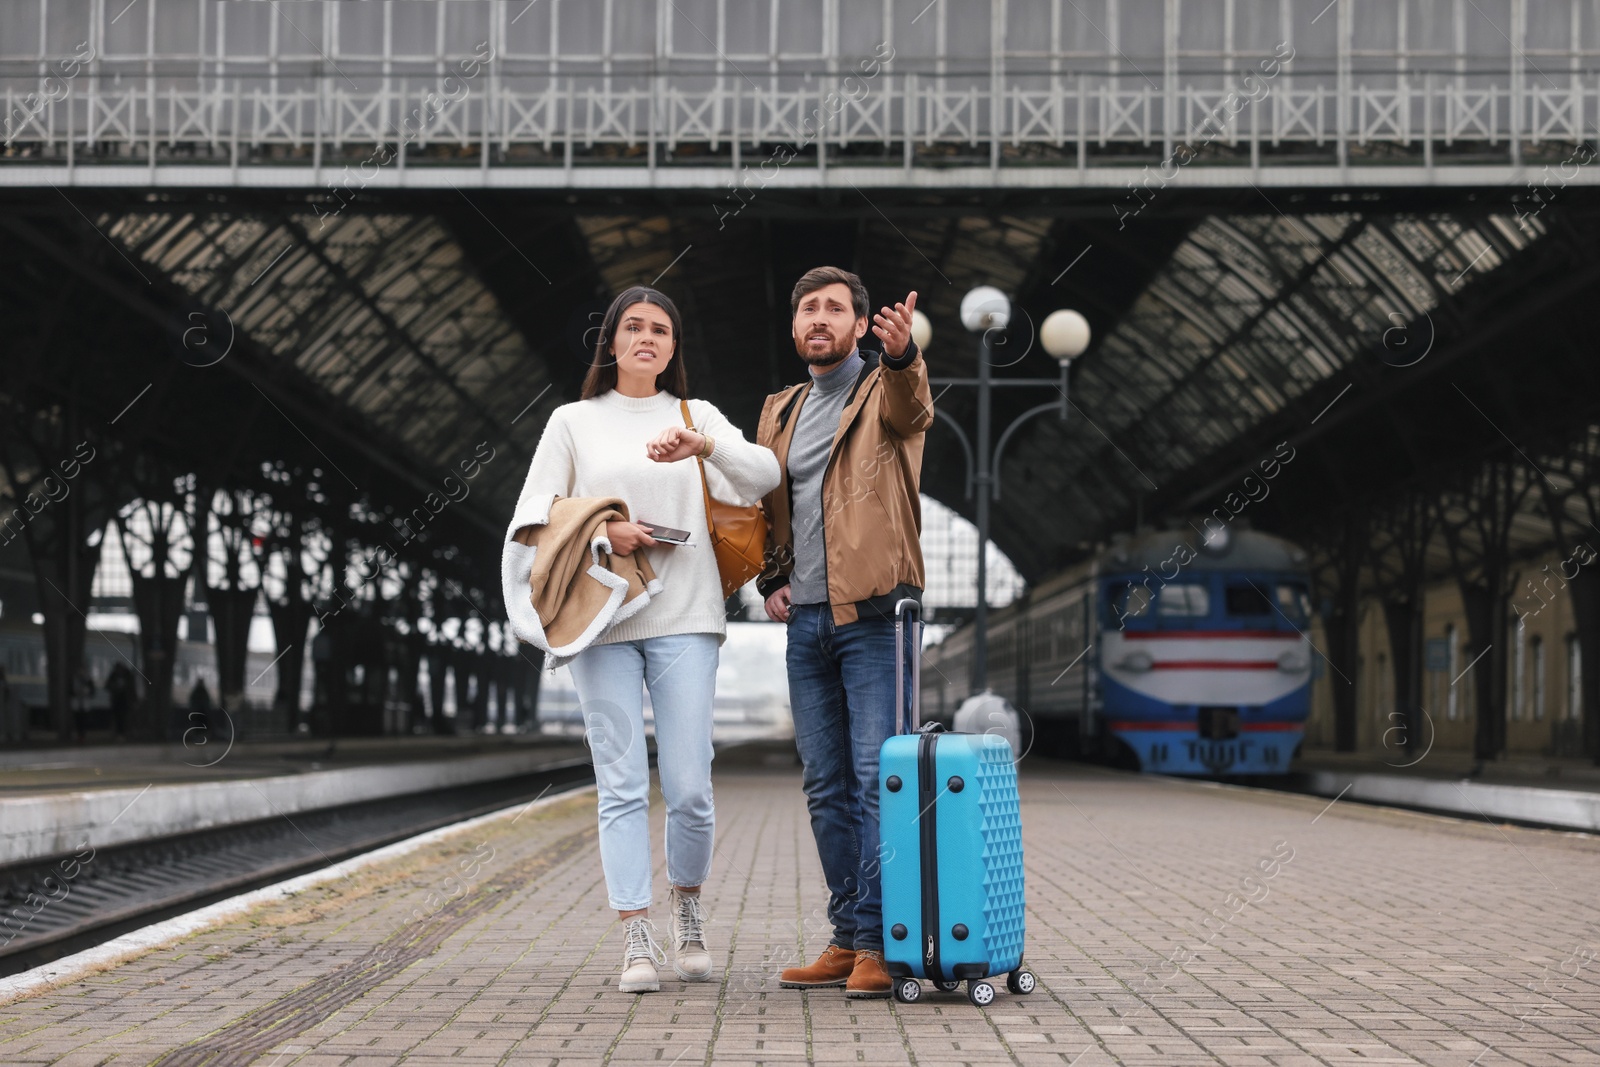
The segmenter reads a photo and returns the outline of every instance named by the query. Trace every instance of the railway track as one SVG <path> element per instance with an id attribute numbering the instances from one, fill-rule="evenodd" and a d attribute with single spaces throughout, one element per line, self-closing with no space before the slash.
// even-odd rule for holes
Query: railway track
<path id="1" fill-rule="evenodd" d="M 393 797 L 233 825 L 0 868 L 0 977 L 11 975 L 104 942 L 129 931 L 224 898 L 305 873 L 410 836 L 545 795 L 573 789 L 594 781 L 592 765 L 580 758 L 526 775 L 446 789 Z"/>

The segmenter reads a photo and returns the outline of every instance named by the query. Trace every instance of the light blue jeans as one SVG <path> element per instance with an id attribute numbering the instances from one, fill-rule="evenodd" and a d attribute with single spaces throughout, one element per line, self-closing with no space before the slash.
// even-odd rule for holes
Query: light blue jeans
<path id="1" fill-rule="evenodd" d="M 650 778 L 643 714 L 643 690 L 648 687 L 653 708 L 659 780 L 666 805 L 666 854 L 668 879 L 674 886 L 701 886 L 710 872 L 714 840 L 714 807 L 711 781 L 713 701 L 720 646 L 716 634 L 692 633 L 594 645 L 579 654 L 569 665 L 579 699 L 598 786 L 599 842 L 610 907 L 620 911 L 646 909 L 652 901 L 650 839 L 648 814 Z"/>

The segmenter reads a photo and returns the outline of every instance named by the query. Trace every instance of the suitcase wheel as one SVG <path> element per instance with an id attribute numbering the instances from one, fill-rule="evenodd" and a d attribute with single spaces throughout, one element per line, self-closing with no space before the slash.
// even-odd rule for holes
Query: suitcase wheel
<path id="1" fill-rule="evenodd" d="M 1008 974 L 1006 984 L 1010 993 L 1022 995 L 1032 994 L 1036 986 L 1036 979 L 1032 972 L 1025 970 L 1018 970 Z"/>
<path id="2" fill-rule="evenodd" d="M 979 1007 L 985 1007 L 992 1003 L 995 997 L 995 989 L 988 981 L 971 981 L 968 986 L 968 998 L 970 1002 Z"/>
<path id="3" fill-rule="evenodd" d="M 896 982 L 893 989 L 894 998 L 901 1003 L 914 1003 L 920 999 L 922 992 L 921 983 L 916 978 L 905 978 Z"/>
<path id="4" fill-rule="evenodd" d="M 938 989 L 944 992 L 952 992 L 958 990 L 961 984 L 960 980 L 946 980 L 944 981 L 938 981 L 934 983 Z"/>

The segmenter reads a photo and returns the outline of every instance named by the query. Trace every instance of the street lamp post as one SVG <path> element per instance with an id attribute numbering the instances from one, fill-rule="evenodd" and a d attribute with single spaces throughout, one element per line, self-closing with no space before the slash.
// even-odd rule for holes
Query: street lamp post
<path id="1" fill-rule="evenodd" d="M 980 286 L 968 292 L 961 302 L 960 318 L 967 330 L 980 334 L 980 356 L 976 378 L 933 378 L 930 384 L 944 391 L 956 386 L 977 389 L 977 437 L 975 449 L 962 425 L 937 405 L 934 412 L 957 433 L 966 459 L 966 496 L 971 500 L 976 489 L 975 512 L 978 542 L 972 673 L 972 688 L 975 693 L 987 688 L 987 547 L 989 539 L 990 503 L 1000 498 L 1000 463 L 1009 440 L 1024 423 L 1041 413 L 1056 412 L 1064 423 L 1069 415 L 1068 374 L 1071 361 L 1087 349 L 1091 335 L 1087 321 L 1076 311 L 1058 310 L 1050 314 L 1039 327 L 1039 339 L 1047 352 L 1059 362 L 1059 378 L 1003 378 L 996 381 L 992 376 L 993 332 L 1007 328 L 1012 307 L 1006 295 L 991 286 Z M 1060 397 L 1023 412 L 1006 427 L 991 453 L 992 395 L 994 388 L 1050 387 L 1059 391 Z M 924 349 L 931 338 L 931 326 L 920 311 L 914 313 L 913 338 Z"/>

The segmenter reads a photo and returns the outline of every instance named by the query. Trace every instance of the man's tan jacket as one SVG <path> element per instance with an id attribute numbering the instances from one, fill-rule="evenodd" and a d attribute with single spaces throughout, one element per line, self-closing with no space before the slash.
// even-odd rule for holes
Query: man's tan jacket
<path id="1" fill-rule="evenodd" d="M 905 595 L 920 595 L 925 580 L 920 545 L 920 476 L 925 432 L 935 419 L 925 363 L 913 343 L 897 360 L 863 352 L 866 364 L 855 382 L 836 432 L 823 483 L 824 538 L 828 592 L 835 625 L 845 625 L 863 617 L 893 618 L 894 602 Z M 762 501 L 769 528 L 765 567 L 757 583 L 764 598 L 787 584 L 793 565 L 792 505 L 788 453 L 801 408 L 812 387 L 809 380 L 768 397 L 759 422 L 756 441 L 774 451 L 784 472 L 782 482 Z"/>

